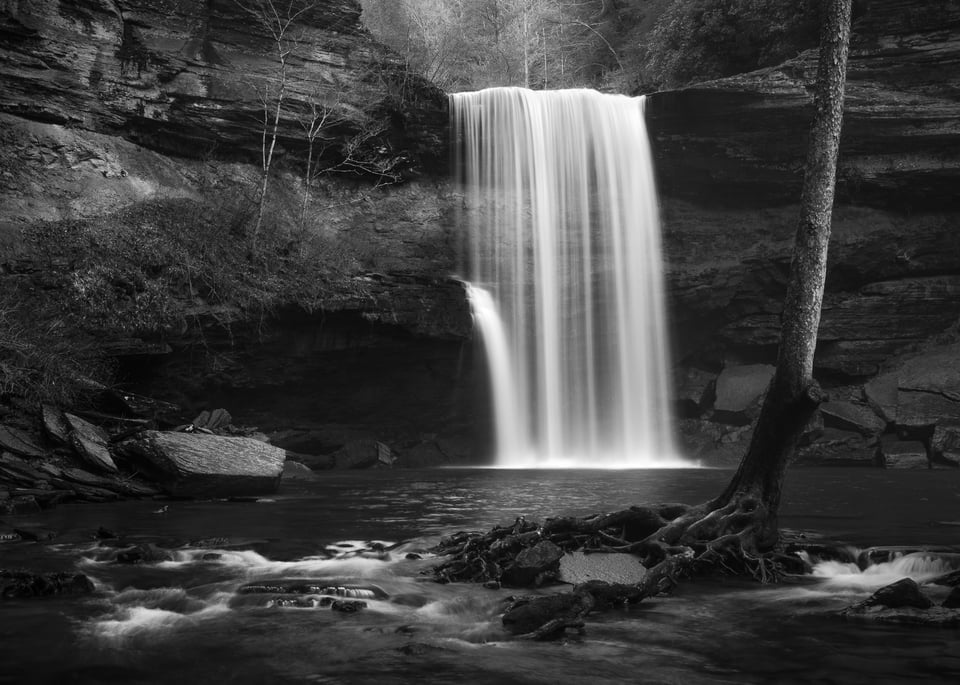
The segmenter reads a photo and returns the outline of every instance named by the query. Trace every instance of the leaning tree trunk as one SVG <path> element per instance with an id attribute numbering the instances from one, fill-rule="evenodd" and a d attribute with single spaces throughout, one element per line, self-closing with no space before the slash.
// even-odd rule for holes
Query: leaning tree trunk
<path id="1" fill-rule="evenodd" d="M 751 554 L 772 548 L 778 540 L 777 514 L 785 470 L 802 433 L 822 398 L 812 374 L 824 287 L 843 105 L 850 32 L 851 0 L 829 0 L 824 4 L 820 51 L 814 101 L 815 112 L 809 140 L 797 232 L 783 313 L 777 366 L 748 449 L 733 479 L 721 496 L 692 510 L 657 533 L 656 540 L 670 545 L 711 542 L 716 549 L 729 543 Z"/>

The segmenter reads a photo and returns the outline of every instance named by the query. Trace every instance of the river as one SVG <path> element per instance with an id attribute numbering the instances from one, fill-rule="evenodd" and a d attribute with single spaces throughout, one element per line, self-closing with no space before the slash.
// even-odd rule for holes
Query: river
<path id="1" fill-rule="evenodd" d="M 551 643 L 511 642 L 499 624 L 504 600 L 512 591 L 434 583 L 426 573 L 434 561 L 407 557 L 423 553 L 445 533 L 558 514 L 584 514 L 653 502 L 698 502 L 715 495 L 732 475 L 727 470 L 523 471 L 462 469 L 419 471 L 327 472 L 317 482 L 285 484 L 277 495 L 263 502 L 137 501 L 97 505 L 68 505 L 34 516 L 7 519 L 7 525 L 44 528 L 58 533 L 50 542 L 0 545 L 0 567 L 82 571 L 95 580 L 97 592 L 83 597 L 4 601 L 0 606 L 0 683 L 457 683 L 847 683 L 960 682 L 960 631 L 854 624 L 838 619 L 834 612 L 907 574 L 924 580 L 954 563 L 916 555 L 861 572 L 848 566 L 821 564 L 813 577 L 767 586 L 731 579 L 689 581 L 670 593 L 627 609 L 589 616 L 585 635 Z M 809 469 L 788 472 L 780 526 L 852 545 L 960 545 L 960 472 Z M 238 593 L 245 584 L 283 581 L 334 587 L 377 588 L 364 611 L 343 614 L 323 607 L 276 606 L 269 594 Z M 134 542 L 151 542 L 173 550 L 173 560 L 132 566 L 114 563 L 115 550 L 93 539 L 101 525 Z M 368 551 L 380 541 L 387 552 Z"/>

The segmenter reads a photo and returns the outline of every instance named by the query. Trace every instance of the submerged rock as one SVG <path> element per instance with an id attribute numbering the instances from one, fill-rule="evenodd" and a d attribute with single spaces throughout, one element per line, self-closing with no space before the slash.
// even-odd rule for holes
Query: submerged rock
<path id="1" fill-rule="evenodd" d="M 57 573 L 33 573 L 25 571 L 12 571 L 0 569 L 0 597 L 8 598 L 42 597 L 63 595 L 86 594 L 93 592 L 95 588 L 93 582 L 85 574 Z"/>
<path id="2" fill-rule="evenodd" d="M 572 627 L 579 630 L 583 628 L 583 619 L 595 606 L 594 597 L 589 593 L 570 593 L 544 596 L 519 598 L 513 601 L 502 616 L 502 624 L 512 635 L 533 637 L 537 639 L 554 639 L 562 636 L 566 629 Z"/>

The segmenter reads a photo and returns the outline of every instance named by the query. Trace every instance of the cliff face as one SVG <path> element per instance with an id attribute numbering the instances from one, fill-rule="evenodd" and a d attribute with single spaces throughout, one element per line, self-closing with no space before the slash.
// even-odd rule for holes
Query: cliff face
<path id="1" fill-rule="evenodd" d="M 7 3 L 0 10 L 0 38 L 2 42 L 0 111 L 33 120 L 116 135 L 155 150 L 186 156 L 259 160 L 263 115 L 262 95 L 272 102 L 280 87 L 278 46 L 250 8 L 258 5 L 251 0 L 39 0 Z M 360 26 L 360 7 L 354 0 L 325 0 L 310 5 L 287 29 L 282 47 L 288 53 L 284 84 L 286 103 L 279 131 L 281 147 L 296 151 L 307 146 L 301 122 L 313 105 L 332 111 L 320 139 L 341 142 L 384 121 L 388 126 L 365 151 L 371 161 L 389 162 L 393 170 L 409 173 L 446 155 L 439 134 L 445 121 L 443 93 L 406 73 L 399 59 L 372 41 Z M 333 159 L 337 150 L 334 144 L 325 151 Z"/>
<path id="2" fill-rule="evenodd" d="M 816 365 L 818 377 L 841 396 L 864 400 L 857 384 L 899 363 L 899 356 L 951 338 L 960 319 L 960 113 L 960 3 L 873 0 L 857 3 L 827 282 Z M 773 362 L 798 207 L 817 56 L 812 50 L 778 67 L 649 97 L 648 114 L 663 199 L 671 304 L 680 366 L 716 371 L 725 366 Z"/>
<path id="3" fill-rule="evenodd" d="M 181 401 L 187 419 L 211 402 L 223 402 L 240 422 L 283 431 L 289 443 L 335 448 L 353 438 L 377 438 L 430 463 L 470 449 L 461 444 L 472 404 L 450 399 L 471 384 L 461 362 L 472 328 L 462 287 L 447 276 L 456 269 L 456 243 L 446 188 L 435 176 L 446 172 L 446 97 L 438 89 L 406 72 L 399 58 L 373 41 L 360 24 L 360 5 L 352 0 L 293 3 L 294 8 L 309 6 L 287 29 L 283 104 L 263 232 L 264 257 L 249 258 L 241 224 L 250 217 L 259 186 L 266 100 L 270 117 L 282 82 L 276 44 L 256 17 L 243 10 L 256 2 L 227 0 L 17 0 L 0 3 L 0 296 L 10 292 L 65 315 L 90 306 L 81 324 L 119 357 L 121 375 L 143 390 Z M 307 190 L 304 181 L 309 126 L 315 113 L 324 121 L 313 147 L 314 170 L 325 171 Z"/>

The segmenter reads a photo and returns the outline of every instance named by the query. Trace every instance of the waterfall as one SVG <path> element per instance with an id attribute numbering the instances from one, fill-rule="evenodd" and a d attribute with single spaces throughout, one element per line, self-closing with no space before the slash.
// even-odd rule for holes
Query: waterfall
<path id="1" fill-rule="evenodd" d="M 535 91 L 518 88 L 497 88 L 450 95 L 457 167 L 464 190 L 464 221 L 470 228 L 465 260 L 477 324 L 482 329 L 494 399 L 498 466 L 529 466 L 546 464 L 641 467 L 677 465 L 668 406 L 669 355 L 665 318 L 659 216 L 641 98 L 601 94 L 591 90 Z"/>

